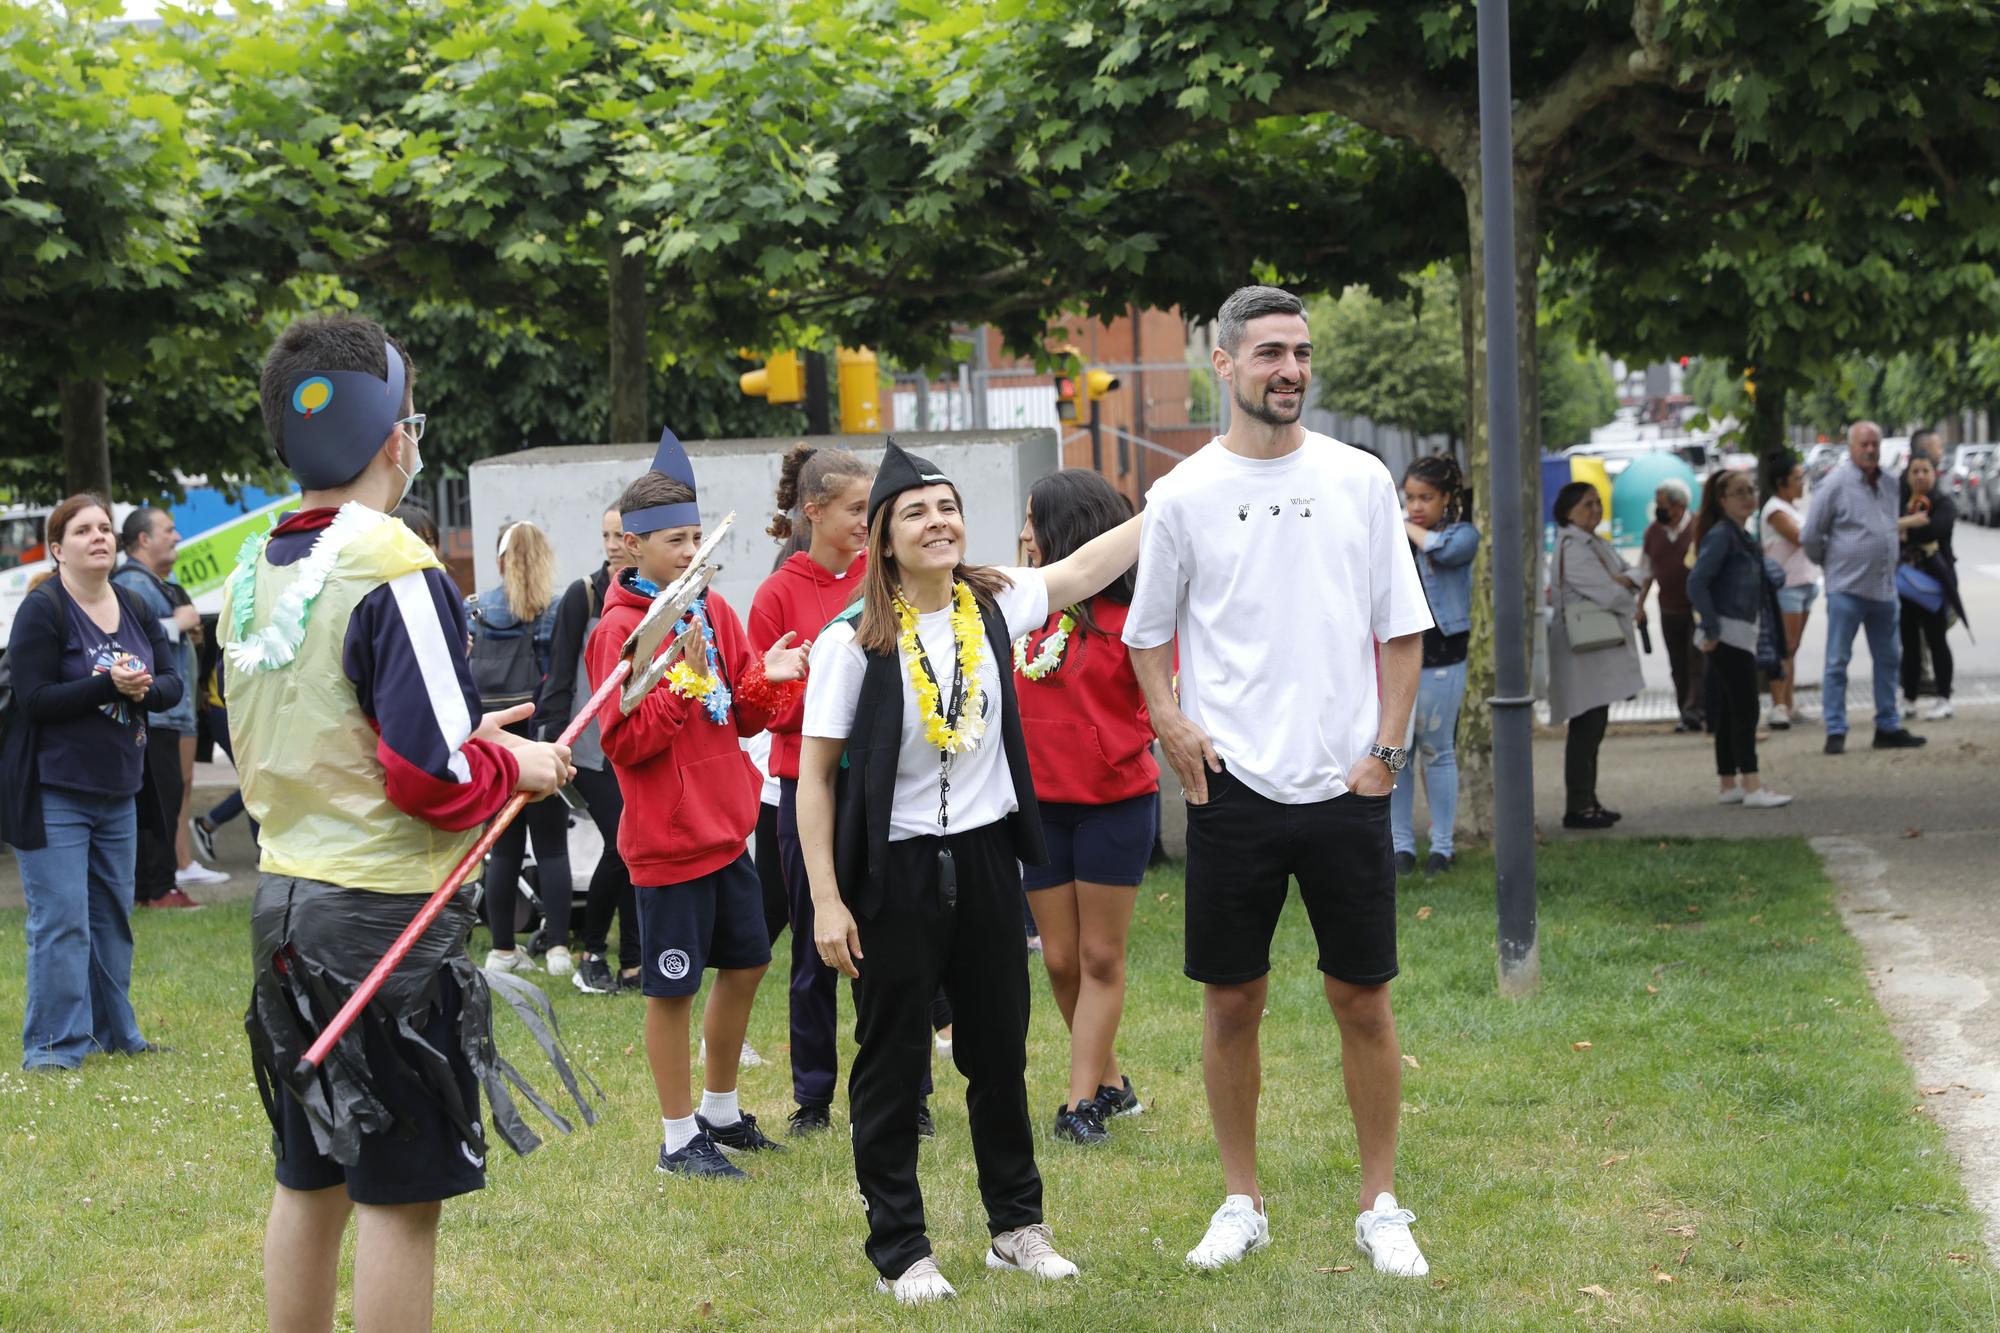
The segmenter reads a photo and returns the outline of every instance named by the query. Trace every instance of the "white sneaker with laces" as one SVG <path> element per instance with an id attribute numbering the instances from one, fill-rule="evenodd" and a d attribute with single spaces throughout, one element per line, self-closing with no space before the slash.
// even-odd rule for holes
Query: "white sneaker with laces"
<path id="1" fill-rule="evenodd" d="M 1792 722 L 1792 716 L 1789 709 L 1781 705 L 1775 705 L 1771 708 L 1767 724 L 1776 729 L 1788 729 Z"/>
<path id="2" fill-rule="evenodd" d="M 1078 1273 L 1077 1266 L 1054 1250 L 1050 1228 L 1045 1224 L 1032 1224 L 994 1236 L 986 1256 L 986 1265 L 989 1269 L 1022 1271 L 1043 1279 L 1053 1280 L 1071 1277 Z"/>
<path id="3" fill-rule="evenodd" d="M 917 1261 L 892 1283 L 887 1279 L 877 1277 L 877 1291 L 883 1293 L 892 1293 L 899 1304 L 914 1305 L 954 1298 L 957 1293 L 938 1268 L 933 1257 L 927 1255 Z"/>
<path id="4" fill-rule="evenodd" d="M 569 950 L 562 946 L 556 946 L 549 949 L 544 958 L 544 966 L 551 977 L 561 978 L 573 975 L 575 968 L 574 961 Z"/>
<path id="5" fill-rule="evenodd" d="M 1942 699 L 1937 702 L 1925 713 L 1925 717 L 1930 720 L 1945 720 L 1954 717 L 1954 710 L 1950 701 Z"/>
<path id="6" fill-rule="evenodd" d="M 217 885 L 229 882 L 231 877 L 228 873 L 210 869 L 197 861 L 176 871 L 175 878 L 177 886 L 184 887 L 191 885 Z"/>
<path id="7" fill-rule="evenodd" d="M 536 970 L 533 960 L 525 950 L 517 948 L 512 950 L 489 949 L 483 970 L 516 973 L 531 973 Z"/>
<path id="8" fill-rule="evenodd" d="M 1741 786 L 1733 786 L 1718 792 L 1717 803 L 1721 805 L 1730 805 L 1743 803 L 1745 799 L 1745 792 Z"/>
<path id="9" fill-rule="evenodd" d="M 1376 1270 L 1396 1276 L 1420 1277 L 1429 1273 L 1428 1265 L 1409 1230 L 1416 1217 L 1410 1210 L 1400 1207 L 1392 1194 L 1384 1192 L 1377 1195 L 1372 1208 L 1359 1214 L 1355 1226 L 1356 1246 L 1370 1257 Z"/>
<path id="10" fill-rule="evenodd" d="M 1779 808 L 1790 804 L 1794 798 L 1791 794 L 1778 793 L 1766 788 L 1760 787 L 1757 791 L 1746 794 L 1742 802 L 1745 807 L 1751 809 L 1770 809 Z"/>
<path id="11" fill-rule="evenodd" d="M 1229 1195 L 1212 1216 L 1208 1230 L 1202 1241 L 1186 1255 L 1187 1264 L 1204 1269 L 1216 1269 L 1241 1260 L 1270 1243 L 1270 1229 L 1267 1217 L 1247 1195 Z"/>

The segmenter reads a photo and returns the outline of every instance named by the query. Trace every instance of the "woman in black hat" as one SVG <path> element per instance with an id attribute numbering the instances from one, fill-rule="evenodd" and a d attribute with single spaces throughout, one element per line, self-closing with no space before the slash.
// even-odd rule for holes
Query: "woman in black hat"
<path id="1" fill-rule="evenodd" d="M 917 1097 L 930 1052 L 930 1001 L 941 983 L 957 1015 L 953 1057 L 966 1079 L 970 1129 L 992 1244 L 985 1265 L 1062 1279 L 1077 1269 L 1054 1249 L 1043 1215 L 1024 1080 L 1029 996 L 1018 862 L 1041 863 L 1046 855 L 1008 664 L 1011 639 L 1043 623 L 1050 607 L 1085 601 L 1133 565 L 1140 520 L 1132 519 L 1045 568 L 1002 569 L 968 564 L 960 493 L 937 467 L 891 443 L 870 495 L 868 565 L 863 601 L 822 633 L 812 652 L 804 715 L 797 815 L 815 910 L 815 946 L 823 960 L 855 980 L 857 1051 L 849 1082 L 856 1173 L 869 1219 L 868 1255 L 882 1276 L 877 1287 L 909 1305 L 956 1294 L 932 1258 L 917 1178 Z"/>

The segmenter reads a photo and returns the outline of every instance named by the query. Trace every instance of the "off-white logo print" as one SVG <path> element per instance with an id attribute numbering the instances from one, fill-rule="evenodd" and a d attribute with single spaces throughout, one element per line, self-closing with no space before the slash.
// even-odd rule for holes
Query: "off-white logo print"
<path id="1" fill-rule="evenodd" d="M 678 980 L 683 978 L 689 973 L 690 959 L 684 951 L 677 949 L 670 949 L 663 952 L 659 957 L 657 964 L 659 971 L 669 980 Z"/>

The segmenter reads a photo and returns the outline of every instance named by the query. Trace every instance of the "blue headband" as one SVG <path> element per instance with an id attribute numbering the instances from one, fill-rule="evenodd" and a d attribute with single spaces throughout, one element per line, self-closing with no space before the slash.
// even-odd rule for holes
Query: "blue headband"
<path id="1" fill-rule="evenodd" d="M 623 531 L 637 535 L 643 535 L 663 529 L 701 525 L 699 506 L 692 501 L 653 506 L 621 514 Z M 691 461 L 671 427 L 664 429 L 650 470 L 684 483 L 692 494 L 696 489 Z"/>
<path id="2" fill-rule="evenodd" d="M 406 380 L 403 358 L 394 346 L 385 342 L 386 378 L 359 371 L 306 371 L 287 384 L 282 436 L 287 464 L 306 490 L 333 489 L 353 481 L 385 443 L 402 414 Z"/>

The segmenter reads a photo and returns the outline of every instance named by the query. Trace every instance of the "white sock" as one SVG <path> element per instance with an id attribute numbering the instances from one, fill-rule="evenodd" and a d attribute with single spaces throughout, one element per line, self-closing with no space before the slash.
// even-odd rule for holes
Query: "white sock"
<path id="1" fill-rule="evenodd" d="M 1259 1215 L 1263 1215 L 1264 1210 L 1251 1195 L 1244 1194 L 1231 1194 L 1225 1196 L 1225 1203 L 1232 1201 L 1240 1201 L 1241 1204 Z"/>
<path id="2" fill-rule="evenodd" d="M 738 1123 L 741 1119 L 737 1091 L 719 1092 L 704 1089 L 699 1113 L 702 1119 L 713 1125 L 724 1126 Z"/>
<path id="3" fill-rule="evenodd" d="M 679 1151 L 687 1145 L 699 1131 L 695 1116 L 691 1115 L 681 1119 L 673 1119 L 663 1118 L 664 1147 L 669 1154 Z"/>

